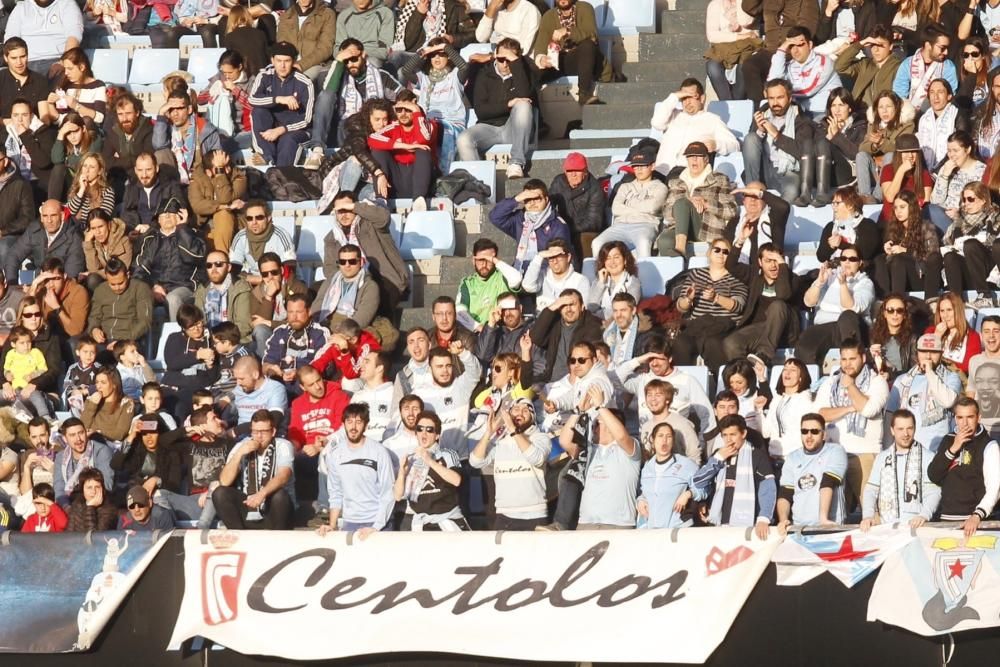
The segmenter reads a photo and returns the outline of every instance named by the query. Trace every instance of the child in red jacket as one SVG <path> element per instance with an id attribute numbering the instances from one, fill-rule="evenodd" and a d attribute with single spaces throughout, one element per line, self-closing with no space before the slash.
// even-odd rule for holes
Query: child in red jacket
<path id="1" fill-rule="evenodd" d="M 26 533 L 39 532 L 64 532 L 68 524 L 68 518 L 65 512 L 55 501 L 55 495 L 53 487 L 46 483 L 38 483 L 32 489 L 32 494 L 35 513 L 28 517 L 22 526 L 21 531 Z"/>

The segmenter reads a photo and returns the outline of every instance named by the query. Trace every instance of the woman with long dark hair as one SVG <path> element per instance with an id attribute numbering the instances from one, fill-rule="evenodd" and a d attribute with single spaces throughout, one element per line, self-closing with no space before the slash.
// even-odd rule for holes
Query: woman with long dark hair
<path id="1" fill-rule="evenodd" d="M 776 395 L 770 401 L 765 410 L 763 406 L 766 399 L 762 394 L 755 402 L 762 434 L 769 442 L 769 453 L 773 459 L 782 460 L 792 452 L 801 447 L 800 424 L 802 415 L 812 411 L 812 396 L 809 390 L 812 379 L 805 363 L 793 357 L 784 362 L 780 378 L 775 391 Z"/>
<path id="2" fill-rule="evenodd" d="M 908 370 L 914 365 L 916 358 L 916 335 L 912 328 L 913 322 L 905 296 L 899 293 L 892 293 L 887 296 L 876 314 L 871 331 L 869 353 L 875 368 L 887 381 L 891 381 L 897 375 Z"/>
<path id="3" fill-rule="evenodd" d="M 962 202 L 962 192 L 967 184 L 981 181 L 986 165 L 976 158 L 975 144 L 971 135 L 967 132 L 959 130 L 949 136 L 947 149 L 948 159 L 939 167 L 929 203 L 926 208 L 926 212 L 932 222 L 941 230 L 946 230 L 959 214 Z"/>
<path id="4" fill-rule="evenodd" d="M 923 289 L 927 298 L 935 296 L 940 292 L 942 261 L 940 253 L 938 232 L 932 223 L 923 219 L 916 194 L 904 190 L 898 194 L 892 203 L 893 215 L 884 226 L 883 241 L 884 255 L 878 255 L 874 262 L 874 280 L 882 293 L 903 292 Z"/>
<path id="5" fill-rule="evenodd" d="M 120 442 L 125 440 L 130 431 L 134 410 L 133 401 L 124 395 L 121 377 L 116 368 L 108 366 L 98 369 L 95 375 L 95 383 L 96 391 L 87 399 L 81 416 L 81 420 L 91 436 L 99 435 L 109 442 Z"/>
<path id="6" fill-rule="evenodd" d="M 597 258 L 595 267 L 597 274 L 587 298 L 587 306 L 589 310 L 606 321 L 612 319 L 612 299 L 620 292 L 626 292 L 632 295 L 638 304 L 642 293 L 635 258 L 625 243 L 621 241 L 613 241 L 602 246 Z"/>
<path id="7" fill-rule="evenodd" d="M 866 204 L 881 201 L 881 193 L 876 182 L 878 171 L 877 167 L 883 160 L 885 155 L 894 151 L 897 138 L 904 134 L 912 134 L 914 130 L 914 109 L 907 100 L 901 100 L 893 91 L 882 91 L 877 95 L 868 111 L 868 134 L 861 144 L 856 158 L 857 188 Z"/>
<path id="8" fill-rule="evenodd" d="M 960 79 L 960 84 L 953 103 L 961 108 L 969 110 L 980 107 L 992 97 L 990 90 L 990 84 L 998 70 L 989 71 L 992 58 L 991 51 L 985 37 L 979 36 L 973 36 L 966 40 L 958 54 L 956 65 Z M 983 153 L 983 146 L 979 145 L 980 154 L 985 157 L 989 157 L 992 153 L 994 147 L 990 145 L 988 153 Z"/>
<path id="9" fill-rule="evenodd" d="M 816 193 L 813 200 L 816 205 L 829 205 L 831 187 L 847 185 L 854 180 L 854 164 L 861 144 L 867 135 L 868 121 L 862 105 L 855 100 L 849 90 L 843 87 L 837 87 L 830 92 L 827 103 L 826 115 L 819 123 L 819 128 L 826 133 L 818 137 L 816 142 L 817 168 Z"/>
<path id="10" fill-rule="evenodd" d="M 931 175 L 924 162 L 924 158 L 919 141 L 914 134 L 906 134 L 897 138 L 896 147 L 890 164 L 884 165 L 880 176 L 883 206 L 880 217 L 883 222 L 893 219 L 892 204 L 899 193 L 904 191 L 914 193 L 921 208 L 930 198 L 933 185 Z"/>

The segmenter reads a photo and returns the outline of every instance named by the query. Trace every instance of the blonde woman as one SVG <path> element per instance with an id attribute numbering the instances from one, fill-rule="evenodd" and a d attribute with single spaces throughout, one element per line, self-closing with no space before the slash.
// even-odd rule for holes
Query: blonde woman
<path id="1" fill-rule="evenodd" d="M 107 173 L 103 157 L 97 153 L 88 153 L 81 161 L 70 190 L 70 197 L 68 201 L 68 206 L 71 216 L 81 225 L 85 225 L 89 219 L 90 212 L 99 209 L 103 210 L 109 215 L 113 215 L 115 202 L 113 188 L 108 184 Z"/>

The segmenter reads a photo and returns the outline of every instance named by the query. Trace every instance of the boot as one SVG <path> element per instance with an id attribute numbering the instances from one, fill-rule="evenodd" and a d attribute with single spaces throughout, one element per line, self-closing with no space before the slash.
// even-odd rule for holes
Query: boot
<path id="1" fill-rule="evenodd" d="M 805 155 L 800 158 L 800 196 L 794 200 L 793 204 L 797 206 L 810 206 L 812 202 L 810 195 L 813 179 L 813 175 L 815 160 L 815 156 L 811 155 Z"/>
<path id="2" fill-rule="evenodd" d="M 817 163 L 816 170 L 816 186 L 811 200 L 814 207 L 821 207 L 829 205 L 832 200 L 831 191 L 831 177 L 832 161 L 824 156 L 816 158 Z"/>

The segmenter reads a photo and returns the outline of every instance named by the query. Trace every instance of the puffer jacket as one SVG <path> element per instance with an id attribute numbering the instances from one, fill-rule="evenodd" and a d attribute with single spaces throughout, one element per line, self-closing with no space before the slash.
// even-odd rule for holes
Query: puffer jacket
<path id="1" fill-rule="evenodd" d="M 333 58 L 337 32 L 337 13 L 325 3 L 317 2 L 301 24 L 302 13 L 298 3 L 292 3 L 290 8 L 284 12 L 277 28 L 277 42 L 285 41 L 293 44 L 299 52 L 299 65 L 303 72 L 314 66 L 327 63 Z"/>
<path id="2" fill-rule="evenodd" d="M 152 229 L 141 239 L 137 255 L 134 277 L 152 286 L 160 284 L 168 291 L 183 286 L 193 290 L 207 278 L 204 264 L 206 253 L 205 242 L 186 224 L 178 225 L 174 233 L 169 236 L 163 235 L 159 229 Z"/>
<path id="3" fill-rule="evenodd" d="M 108 240 L 106 244 L 100 244 L 92 237 L 85 237 L 83 246 L 87 272 L 96 273 L 103 277 L 105 268 L 109 259 L 116 256 L 127 266 L 131 266 L 133 255 L 132 243 L 127 234 L 124 221 L 119 218 L 114 218 L 110 224 Z"/>
<path id="4" fill-rule="evenodd" d="M 589 172 L 583 182 L 575 188 L 571 188 L 565 174 L 559 174 L 553 180 L 549 188 L 549 196 L 559 214 L 575 233 L 599 233 L 605 228 L 605 211 L 607 200 L 601 184 Z"/>

